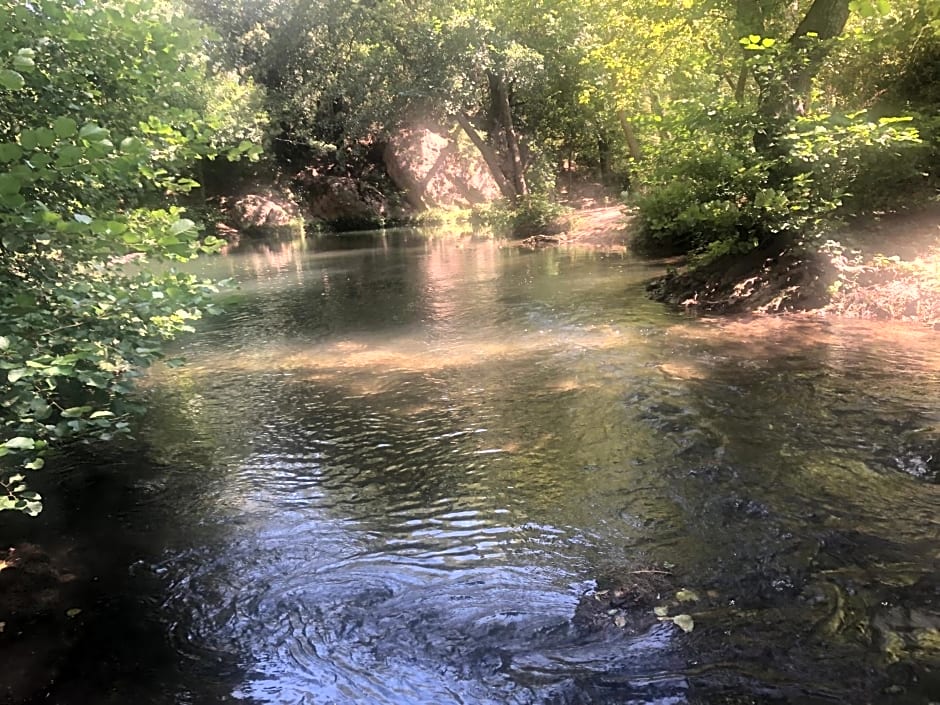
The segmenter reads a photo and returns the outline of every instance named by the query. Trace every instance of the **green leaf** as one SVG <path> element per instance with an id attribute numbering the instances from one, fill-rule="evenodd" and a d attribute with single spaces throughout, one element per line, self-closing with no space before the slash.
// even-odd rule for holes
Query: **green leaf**
<path id="1" fill-rule="evenodd" d="M 31 438 L 19 436 L 20 437 L 15 437 L 7 441 L 3 444 L 4 447 L 11 450 L 33 450 L 35 447 L 35 440 Z"/>
<path id="2" fill-rule="evenodd" d="M 681 614 L 673 617 L 672 621 L 685 632 L 691 632 L 694 628 L 694 620 L 689 614 Z"/>
<path id="3" fill-rule="evenodd" d="M 7 163 L 12 162 L 20 158 L 23 152 L 21 147 L 15 143 L 7 142 L 5 143 L 0 143 L 0 162 Z"/>
<path id="4" fill-rule="evenodd" d="M 4 336 L 0 336 L 0 352 L 8 349 L 10 345 L 10 341 L 8 337 Z"/>
<path id="5" fill-rule="evenodd" d="M 44 467 L 45 461 L 42 457 L 34 459 L 34 460 L 23 465 L 24 468 L 30 470 L 38 470 Z"/>
<path id="6" fill-rule="evenodd" d="M 107 139 L 109 135 L 109 131 L 94 123 L 88 123 L 83 126 L 79 132 L 79 137 L 86 140 L 93 142 L 101 141 Z"/>
<path id="7" fill-rule="evenodd" d="M 19 510 L 30 516 L 34 517 L 41 513 L 42 509 L 42 503 L 39 501 L 34 501 L 20 500 L 14 503 L 14 508 Z"/>
<path id="8" fill-rule="evenodd" d="M 132 153 L 141 151 L 143 149 L 143 145 L 140 140 L 134 137 L 125 137 L 120 143 L 120 151 L 124 153 Z"/>
<path id="9" fill-rule="evenodd" d="M 8 371 L 7 375 L 9 383 L 14 384 L 29 373 L 29 370 L 26 368 L 17 368 Z"/>
<path id="10" fill-rule="evenodd" d="M 61 415 L 65 418 L 79 418 L 93 409 L 89 406 L 77 406 L 68 408 L 62 411 Z"/>
<path id="11" fill-rule="evenodd" d="M 11 174 L 0 174 L 0 195 L 8 196 L 18 193 L 21 187 L 21 180 Z"/>
<path id="12" fill-rule="evenodd" d="M 174 222 L 170 229 L 170 233 L 175 236 L 195 229 L 195 224 L 193 220 L 183 218 Z"/>
<path id="13" fill-rule="evenodd" d="M 13 57 L 12 63 L 15 70 L 30 73 L 35 67 L 35 62 L 31 57 L 22 55 L 17 55 Z"/>
<path id="14" fill-rule="evenodd" d="M 60 138 L 66 138 L 74 136 L 77 131 L 77 124 L 75 120 L 69 117 L 62 116 L 55 119 L 53 125 L 53 129 L 56 135 Z"/>
<path id="15" fill-rule="evenodd" d="M 679 602 L 692 602 L 700 600 L 698 596 L 695 592 L 686 589 L 682 589 L 676 593 L 676 597 Z"/>
<path id="16" fill-rule="evenodd" d="M 42 127 L 35 130 L 36 141 L 39 147 L 50 148 L 56 141 L 56 133 L 48 128 Z"/>
<path id="17" fill-rule="evenodd" d="M 57 150 L 58 160 L 61 166 L 71 166 L 77 163 L 83 154 L 82 148 L 75 145 L 64 145 Z"/>
<path id="18" fill-rule="evenodd" d="M 35 130 L 24 130 L 19 137 L 20 145 L 27 150 L 35 150 L 38 146 L 38 139 Z"/>
<path id="19" fill-rule="evenodd" d="M 11 91 L 22 89 L 25 85 L 25 80 L 23 76 L 16 71 L 8 69 L 2 69 L 0 72 L 0 86 Z"/>

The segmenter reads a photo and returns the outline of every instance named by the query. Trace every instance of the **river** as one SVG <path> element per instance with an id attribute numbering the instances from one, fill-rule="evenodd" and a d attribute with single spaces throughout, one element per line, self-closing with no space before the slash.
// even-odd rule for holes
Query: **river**
<path id="1" fill-rule="evenodd" d="M 151 408 L 135 441 L 66 453 L 46 475 L 47 511 L 24 530 L 32 540 L 69 542 L 93 584 L 75 619 L 83 629 L 47 702 L 500 705 L 826 703 L 918 703 L 940 702 L 940 492 L 933 453 L 940 450 L 940 348 L 935 331 L 883 324 L 803 318 L 695 319 L 645 299 L 643 284 L 661 269 L 627 254 L 566 247 L 531 251 L 493 240 L 393 231 L 260 246 L 204 262 L 202 272 L 235 278 L 241 288 L 226 295 L 225 311 L 179 345 L 187 365 L 156 367 L 141 386 Z"/>

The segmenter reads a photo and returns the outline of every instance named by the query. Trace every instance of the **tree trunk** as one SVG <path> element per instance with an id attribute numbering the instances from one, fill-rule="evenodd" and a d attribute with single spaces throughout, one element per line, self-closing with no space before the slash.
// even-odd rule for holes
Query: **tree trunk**
<path id="1" fill-rule="evenodd" d="M 605 186 L 610 186 L 612 181 L 611 174 L 611 146 L 609 141 L 604 133 L 600 133 L 597 137 L 598 162 L 600 173 L 600 181 Z"/>
<path id="2" fill-rule="evenodd" d="M 528 194 L 518 140 L 514 130 L 508 88 L 503 75 L 496 75 L 494 81 L 496 92 L 495 96 L 497 112 L 505 138 L 509 160 L 510 176 L 517 196 L 524 196 Z"/>
<path id="3" fill-rule="evenodd" d="M 805 114 L 805 101 L 811 87 L 812 81 L 822 64 L 828 51 L 827 41 L 839 36 L 844 28 L 850 13 L 848 0 L 815 0 L 789 40 L 790 54 L 772 76 L 761 81 L 758 111 L 763 127 L 754 135 L 754 145 L 758 152 L 769 158 L 784 157 L 779 138 L 784 127 L 794 116 Z"/>
<path id="4" fill-rule="evenodd" d="M 626 139 L 629 152 L 632 158 L 636 161 L 642 160 L 643 154 L 641 147 L 633 127 L 626 115 L 625 111 L 619 110 L 618 115 L 622 130 Z"/>
<path id="5" fill-rule="evenodd" d="M 819 70 L 829 48 L 821 43 L 839 36 L 842 32 L 850 13 L 849 0 L 815 0 L 789 40 L 794 54 L 789 65 L 784 67 L 785 74 L 762 86 L 759 113 L 767 119 L 779 123 L 805 112 L 805 99 L 811 87 L 812 80 Z"/>
<path id="6" fill-rule="evenodd" d="M 499 157 L 489 144 L 481 138 L 465 113 L 457 113 L 456 120 L 480 153 L 488 167 L 503 196 L 513 201 L 517 199 L 517 194 L 512 185 L 505 177 L 501 169 Z"/>
<path id="7" fill-rule="evenodd" d="M 749 68 L 746 62 L 745 62 L 741 69 L 734 87 L 734 91 L 735 100 L 738 104 L 742 104 L 744 101 L 748 75 L 749 73 Z"/>

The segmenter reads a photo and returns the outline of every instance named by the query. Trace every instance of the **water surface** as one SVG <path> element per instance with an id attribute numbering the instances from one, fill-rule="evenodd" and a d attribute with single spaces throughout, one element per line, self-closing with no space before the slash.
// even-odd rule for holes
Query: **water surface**
<path id="1" fill-rule="evenodd" d="M 86 610 L 96 626 L 84 658 L 99 664 L 82 688 L 63 688 L 60 702 L 384 704 L 843 703 L 926 703 L 940 698 L 940 539 L 934 452 L 940 449 L 940 353 L 935 332 L 893 326 L 806 319 L 696 320 L 645 299 L 642 285 L 659 270 L 628 255 L 573 248 L 528 251 L 491 240 L 443 239 L 393 231 L 342 239 L 272 245 L 210 261 L 205 270 L 241 282 L 223 314 L 182 344 L 185 368 L 157 367 L 144 385 L 152 407 L 138 441 L 107 457 L 86 453 L 64 462 L 61 481 L 82 505 L 69 530 L 117 545 L 102 575 L 113 594 Z M 608 616 L 604 589 L 653 590 Z M 653 603 L 695 619 L 690 634 L 652 614 Z M 679 602 L 678 590 L 694 592 L 696 600 Z"/>

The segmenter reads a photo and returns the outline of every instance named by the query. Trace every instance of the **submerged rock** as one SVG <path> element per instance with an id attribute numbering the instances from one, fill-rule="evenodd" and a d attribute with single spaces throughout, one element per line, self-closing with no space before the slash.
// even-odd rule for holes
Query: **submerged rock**
<path id="1" fill-rule="evenodd" d="M 653 567 L 628 571 L 599 580 L 597 589 L 585 593 L 576 607 L 574 621 L 577 626 L 590 629 L 603 629 L 612 626 L 632 634 L 644 633 L 661 619 L 656 610 L 666 598 L 671 598 L 676 591 L 672 574 L 668 571 Z"/>

